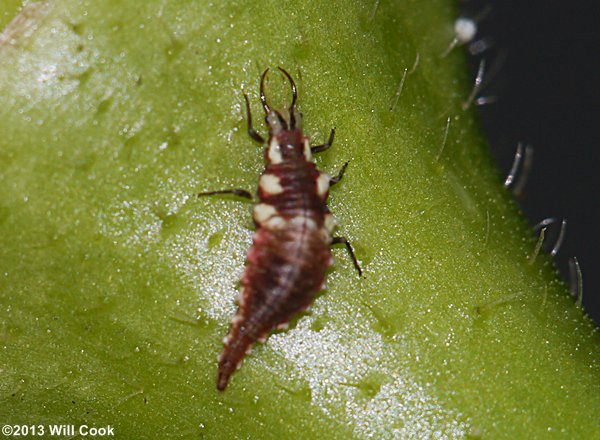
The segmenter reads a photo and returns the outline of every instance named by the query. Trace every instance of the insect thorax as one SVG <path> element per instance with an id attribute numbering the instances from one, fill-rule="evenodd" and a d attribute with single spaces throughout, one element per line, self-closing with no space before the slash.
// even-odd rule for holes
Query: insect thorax
<path id="1" fill-rule="evenodd" d="M 301 160 L 312 161 L 312 156 L 308 138 L 304 136 L 301 127 L 301 113 L 294 109 L 285 113 L 287 119 L 279 112 L 271 110 L 266 118 L 269 128 L 269 137 L 266 154 L 267 163 L 276 164 L 289 161 Z"/>

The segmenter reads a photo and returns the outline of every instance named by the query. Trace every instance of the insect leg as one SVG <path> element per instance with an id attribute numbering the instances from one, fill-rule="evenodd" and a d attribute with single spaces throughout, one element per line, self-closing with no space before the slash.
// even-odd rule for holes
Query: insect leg
<path id="1" fill-rule="evenodd" d="M 216 191 L 202 192 L 197 194 L 197 197 L 216 195 L 225 194 L 231 194 L 251 200 L 253 199 L 253 197 L 250 192 L 247 191 L 242 189 L 229 189 L 227 190 L 220 190 Z"/>
<path id="2" fill-rule="evenodd" d="M 247 131 L 251 138 L 260 143 L 264 143 L 265 139 L 257 132 L 253 129 L 251 112 L 248 98 L 246 94 L 244 94 L 245 104 L 246 102 L 247 118 Z"/>
<path id="3" fill-rule="evenodd" d="M 332 186 L 338 183 L 342 178 L 349 163 L 350 162 L 346 162 L 342 167 L 339 172 L 337 176 L 331 178 L 329 184 L 330 182 L 330 186 Z"/>
<path id="4" fill-rule="evenodd" d="M 332 241 L 331 243 L 332 245 L 339 244 L 343 244 L 345 245 L 347 250 L 360 277 L 362 276 L 362 270 L 357 260 L 352 247 L 348 240 L 344 237 L 332 237 Z"/>
<path id="5" fill-rule="evenodd" d="M 335 133 L 335 129 L 334 127 L 331 131 L 330 136 L 327 142 L 323 144 L 311 147 L 311 152 L 314 153 L 319 153 L 324 151 L 328 149 L 332 144 L 334 139 Z"/>

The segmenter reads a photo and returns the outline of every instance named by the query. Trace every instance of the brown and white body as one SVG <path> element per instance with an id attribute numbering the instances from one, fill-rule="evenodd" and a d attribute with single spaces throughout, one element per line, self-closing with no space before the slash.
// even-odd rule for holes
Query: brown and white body
<path id="1" fill-rule="evenodd" d="M 341 243 L 345 244 L 360 275 L 361 271 L 349 243 L 343 237 L 332 237 L 335 221 L 326 204 L 330 186 L 340 180 L 347 165 L 333 178 L 317 170 L 312 158 L 312 153 L 327 149 L 333 140 L 333 130 L 328 143 L 311 148 L 300 127 L 302 117 L 296 109 L 296 87 L 289 74 L 280 68 L 292 85 L 293 101 L 285 115 L 269 107 L 264 96 L 264 81 L 268 68 L 261 77 L 261 99 L 269 128 L 269 137 L 265 153 L 266 167 L 259 180 L 258 197 L 260 201 L 253 207 L 253 217 L 257 228 L 253 238 L 253 244 L 248 254 L 248 262 L 241 281 L 242 289 L 238 302 L 239 308 L 224 343 L 225 347 L 219 358 L 217 387 L 220 391 L 225 389 L 231 376 L 256 341 L 264 341 L 271 331 L 286 324 L 297 314 L 305 310 L 324 287 L 326 272 L 333 262 L 331 244 Z M 256 140 L 263 143 L 263 138 L 253 130 L 248 100 L 245 95 L 248 114 L 248 132 Z M 250 198 L 250 194 L 243 190 L 226 190 L 199 194 L 204 195 L 230 193 Z"/>

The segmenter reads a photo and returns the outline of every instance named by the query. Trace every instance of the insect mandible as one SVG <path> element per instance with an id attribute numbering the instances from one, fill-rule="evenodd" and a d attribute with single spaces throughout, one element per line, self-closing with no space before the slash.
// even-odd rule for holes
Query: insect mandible
<path id="1" fill-rule="evenodd" d="M 287 71 L 278 67 L 290 82 L 292 93 L 292 103 L 284 113 L 270 107 L 263 92 L 268 68 L 262 73 L 260 85 L 260 98 L 269 132 L 265 153 L 266 167 L 260 178 L 257 195 L 260 201 L 253 208 L 253 217 L 256 227 L 251 248 L 248 253 L 246 269 L 241 279 L 242 289 L 238 299 L 238 310 L 232 321 L 229 333 L 224 340 L 224 349 L 218 360 L 217 388 L 222 391 L 227 387 L 230 377 L 241 364 L 244 357 L 258 340 L 263 342 L 274 329 L 284 327 L 297 314 L 307 309 L 324 286 L 327 270 L 333 263 L 330 246 L 337 244 L 344 244 L 360 277 L 362 272 L 349 241 L 345 238 L 331 236 L 336 223 L 326 203 L 329 188 L 340 181 L 347 167 L 347 161 L 334 178 L 317 170 L 311 154 L 324 151 L 332 145 L 335 133 L 333 128 L 327 143 L 311 147 L 301 128 L 301 113 L 296 109 L 297 92 L 295 83 Z M 265 140 L 253 127 L 248 97 L 244 93 L 247 115 L 247 132 L 256 141 L 264 145 Z M 219 194 L 232 194 L 252 200 L 252 195 L 242 188 L 199 193 L 198 197 Z"/>

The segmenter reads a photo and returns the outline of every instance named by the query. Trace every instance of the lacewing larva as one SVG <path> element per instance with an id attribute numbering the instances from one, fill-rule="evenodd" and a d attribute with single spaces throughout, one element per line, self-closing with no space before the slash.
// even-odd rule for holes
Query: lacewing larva
<path id="1" fill-rule="evenodd" d="M 266 167 L 259 180 L 258 194 L 259 202 L 253 206 L 253 217 L 256 227 L 252 246 L 248 253 L 246 268 L 241 280 L 242 290 L 238 300 L 238 311 L 233 319 L 229 333 L 224 340 L 224 349 L 218 360 L 217 388 L 223 391 L 244 357 L 256 341 L 263 341 L 274 329 L 284 326 L 296 315 L 305 310 L 324 287 L 326 272 L 333 262 L 330 245 L 344 244 L 360 277 L 362 271 L 347 238 L 331 236 L 336 223 L 326 203 L 330 187 L 340 181 L 348 164 L 344 165 L 335 178 L 317 170 L 312 154 L 327 150 L 333 142 L 335 130 L 331 131 L 329 139 L 326 143 L 311 147 L 301 128 L 301 113 L 296 109 L 297 92 L 295 83 L 288 72 L 279 68 L 289 81 L 292 89 L 292 103 L 285 112 L 272 109 L 265 98 L 264 87 L 268 69 L 262 73 L 260 87 L 260 97 L 269 131 L 265 153 Z M 254 140 L 264 145 L 265 139 L 253 128 L 248 96 L 244 95 L 248 119 L 247 131 Z M 198 196 L 230 194 L 252 199 L 250 192 L 240 189 L 201 192 Z"/>

